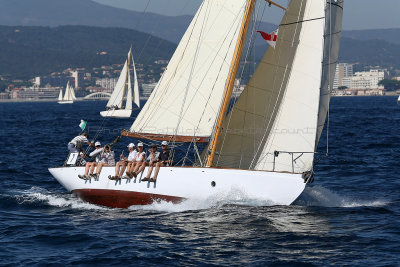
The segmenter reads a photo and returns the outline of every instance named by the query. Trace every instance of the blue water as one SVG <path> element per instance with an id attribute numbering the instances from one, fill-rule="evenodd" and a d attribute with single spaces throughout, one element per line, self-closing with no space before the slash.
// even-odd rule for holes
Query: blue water
<path id="1" fill-rule="evenodd" d="M 88 118 L 89 133 L 93 136 L 103 119 L 97 114 L 104 106 L 104 102 L 79 102 L 72 105 L 59 105 L 55 103 L 0 103 L 0 143 L 1 147 L 0 168 L 0 265 L 134 265 L 156 266 L 207 265 L 263 266 L 268 265 L 286 266 L 301 265 L 308 266 L 347 265 L 400 266 L 400 180 L 399 169 L 400 147 L 400 110 L 394 97 L 349 97 L 332 99 L 329 145 L 330 158 L 321 160 L 316 169 L 316 180 L 292 206 L 271 206 L 267 203 L 253 199 L 247 199 L 239 192 L 233 192 L 229 195 L 201 202 L 189 200 L 178 205 L 163 203 L 140 207 L 133 207 L 127 210 L 103 208 L 83 202 L 67 193 L 49 174 L 47 167 L 60 165 L 66 157 L 66 143 L 80 132 L 78 126 L 80 119 Z M 130 127 L 132 120 L 107 120 L 100 139 L 103 143 L 110 142 L 121 130 Z M 120 151 L 130 140 L 124 139 L 115 150 Z M 324 152 L 325 137 L 322 137 L 320 152 Z"/>

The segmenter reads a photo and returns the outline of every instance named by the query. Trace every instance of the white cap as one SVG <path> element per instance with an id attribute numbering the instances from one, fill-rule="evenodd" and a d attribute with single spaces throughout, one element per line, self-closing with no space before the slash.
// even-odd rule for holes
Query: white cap
<path id="1" fill-rule="evenodd" d="M 95 141 L 95 146 L 101 146 L 101 144 L 98 140 L 96 143 Z"/>
<path id="2" fill-rule="evenodd" d="M 143 147 L 143 143 L 138 143 L 137 146 L 139 147 Z"/>
<path id="3" fill-rule="evenodd" d="M 161 145 L 165 146 L 169 144 L 168 143 L 167 141 L 162 141 Z"/>
<path id="4" fill-rule="evenodd" d="M 131 143 L 126 147 L 130 148 L 134 148 L 135 147 L 134 143 Z"/>

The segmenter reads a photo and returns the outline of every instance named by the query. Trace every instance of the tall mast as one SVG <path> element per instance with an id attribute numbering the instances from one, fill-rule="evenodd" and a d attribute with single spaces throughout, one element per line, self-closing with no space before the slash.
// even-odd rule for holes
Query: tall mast
<path id="1" fill-rule="evenodd" d="M 246 37 L 246 35 L 250 21 L 255 0 L 248 0 L 246 6 L 246 10 L 243 19 L 241 28 L 235 50 L 229 73 L 228 78 L 224 92 L 224 97 L 218 118 L 217 123 L 215 127 L 214 132 L 210 145 L 210 155 L 208 156 L 206 166 L 212 166 L 217 143 L 221 132 L 221 126 L 226 113 L 227 108 L 230 101 L 238 68 Z"/>

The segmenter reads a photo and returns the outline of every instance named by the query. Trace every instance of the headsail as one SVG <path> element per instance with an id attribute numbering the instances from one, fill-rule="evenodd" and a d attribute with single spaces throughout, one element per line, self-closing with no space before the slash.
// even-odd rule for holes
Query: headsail
<path id="1" fill-rule="evenodd" d="M 134 76 L 134 80 L 133 97 L 134 102 L 140 109 L 140 100 L 139 89 L 136 70 L 134 59 L 132 54 L 132 59 L 131 57 L 132 63 L 132 67 Z"/>
<path id="2" fill-rule="evenodd" d="M 108 102 L 106 106 L 106 107 L 110 108 L 113 106 L 117 106 L 122 109 L 122 104 L 124 95 L 124 91 L 127 79 L 128 69 L 128 60 L 126 60 L 116 85 Z"/>
<path id="3" fill-rule="evenodd" d="M 62 89 L 60 89 L 59 96 L 58 97 L 58 101 L 62 101 L 63 100 Z"/>
<path id="4" fill-rule="evenodd" d="M 247 86 L 223 124 L 224 131 L 219 141 L 219 155 L 213 163 L 218 166 L 275 171 L 303 172 L 311 169 L 313 163 L 317 132 L 317 123 L 319 116 L 319 107 L 320 89 L 323 82 L 321 76 L 324 51 L 324 36 L 326 1 L 314 0 L 292 0 L 279 27 L 279 36 L 276 48 L 268 50 Z M 337 54 L 338 45 L 330 53 Z M 337 20 L 338 27 L 341 19 Z"/>
<path id="5" fill-rule="evenodd" d="M 68 81 L 66 88 L 63 100 L 65 101 L 69 101 L 72 100 L 71 91 L 70 86 Z"/>
<path id="6" fill-rule="evenodd" d="M 126 104 L 125 109 L 128 110 L 132 110 L 132 93 L 131 78 L 129 68 L 128 69 L 128 78 L 127 76 L 128 80 L 127 85 L 128 87 L 126 100 Z"/>
<path id="7" fill-rule="evenodd" d="M 324 127 L 327 113 L 329 109 L 330 98 L 330 94 L 333 88 L 333 84 L 339 53 L 340 42 L 342 27 L 343 8 L 344 0 L 329 0 L 327 3 L 325 25 L 325 31 L 323 67 L 320 96 L 317 133 L 315 145 L 315 150 L 316 150 Z"/>
<path id="8" fill-rule="evenodd" d="M 130 129 L 131 132 L 189 136 L 210 136 L 217 117 L 232 60 L 246 6 L 247 0 L 204 0 L 177 48 L 167 68 L 150 97 Z"/>

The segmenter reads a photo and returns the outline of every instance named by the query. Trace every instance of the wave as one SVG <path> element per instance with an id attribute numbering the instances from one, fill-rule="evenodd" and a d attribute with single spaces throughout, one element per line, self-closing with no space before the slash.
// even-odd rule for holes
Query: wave
<path id="1" fill-rule="evenodd" d="M 308 186 L 299 198 L 295 203 L 296 205 L 305 206 L 335 207 L 351 208 L 354 207 L 382 207 L 388 205 L 391 201 L 383 200 L 363 200 L 342 196 L 328 189 L 321 186 Z"/>
<path id="2" fill-rule="evenodd" d="M 37 187 L 32 187 L 31 189 L 21 192 L 13 196 L 19 204 L 44 204 L 50 206 L 63 208 L 68 207 L 73 209 L 90 210 L 106 210 L 109 208 L 102 207 L 92 204 L 83 201 L 77 198 L 70 194 L 53 194 L 44 189 Z"/>
<path id="3" fill-rule="evenodd" d="M 213 208 L 220 208 L 225 205 L 254 206 L 252 207 L 265 206 L 272 206 L 277 204 L 269 200 L 263 199 L 258 199 L 250 197 L 244 192 L 239 189 L 233 189 L 226 193 L 216 194 L 206 199 L 189 199 L 185 200 L 180 203 L 174 204 L 170 202 L 164 201 L 153 202 L 152 204 L 143 206 L 132 206 L 128 208 L 131 210 L 141 210 L 150 211 L 167 212 L 171 213 L 176 212 L 181 212 L 197 210 L 203 210 Z"/>

